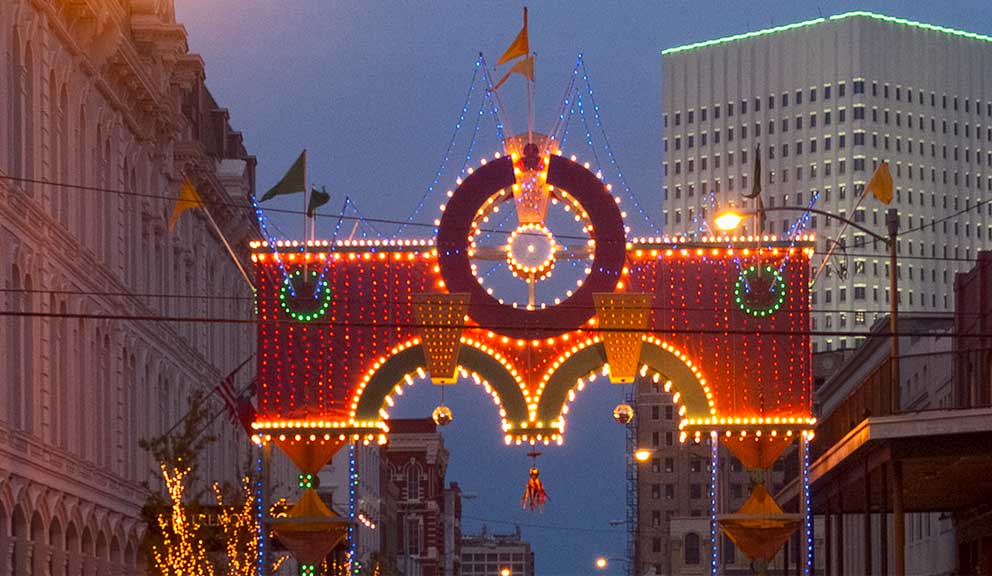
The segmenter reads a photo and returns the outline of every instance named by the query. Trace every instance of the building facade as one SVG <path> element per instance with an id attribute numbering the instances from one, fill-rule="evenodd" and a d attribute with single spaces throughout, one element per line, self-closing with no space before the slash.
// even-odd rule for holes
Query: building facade
<path id="1" fill-rule="evenodd" d="M 357 443 L 337 452 L 329 463 L 318 473 L 319 481 L 318 494 L 340 516 L 347 517 L 352 513 L 351 504 L 353 498 L 356 523 L 352 537 L 356 558 L 360 565 L 372 569 L 381 558 L 382 542 L 381 509 L 383 505 L 382 491 L 380 487 L 381 471 L 385 464 L 384 453 L 376 443 L 366 445 Z M 352 474 L 356 477 L 352 486 Z"/>
<path id="2" fill-rule="evenodd" d="M 448 461 L 448 452 L 433 420 L 428 419 L 390 419 L 389 443 L 384 447 L 389 480 L 399 487 L 396 511 L 397 545 L 396 563 L 400 573 L 406 576 L 445 576 L 445 477 Z"/>
<path id="3" fill-rule="evenodd" d="M 955 331 L 959 336 L 955 341 L 956 381 L 957 385 L 955 406 L 963 408 L 968 407 L 987 406 L 992 404 L 992 336 L 992 283 L 992 252 L 984 251 L 979 254 L 976 266 L 968 272 L 958 274 L 955 280 L 955 297 L 959 304 L 955 312 Z"/>
<path id="4" fill-rule="evenodd" d="M 654 451 L 649 461 L 637 465 L 637 484 L 636 573 L 671 574 L 677 564 L 690 567 L 698 562 L 699 569 L 708 568 L 708 556 L 685 558 L 674 544 L 684 540 L 685 534 L 675 538 L 671 531 L 671 522 L 676 518 L 697 519 L 707 525 L 707 529 L 696 536 L 705 540 L 709 539 L 708 521 L 711 507 L 711 450 L 708 437 L 699 443 L 679 443 L 678 414 L 670 393 L 649 379 L 637 382 L 637 395 L 635 401 L 637 428 L 637 447 Z M 749 474 L 741 462 L 721 445 L 717 476 L 718 511 L 730 513 L 738 510 L 750 493 Z M 782 486 L 783 468 L 781 459 L 770 473 L 769 489 L 773 492 Z"/>
<path id="5" fill-rule="evenodd" d="M 534 555 L 530 543 L 522 539 L 520 528 L 516 527 L 513 533 L 490 533 L 483 527 L 482 533 L 463 536 L 461 542 L 461 573 L 465 576 L 502 576 L 504 569 L 513 576 L 534 576 Z"/>
<path id="6" fill-rule="evenodd" d="M 816 195 L 815 207 L 848 219 L 886 237 L 885 205 L 861 193 L 879 162 L 889 161 L 895 189 L 891 207 L 898 209 L 900 226 L 898 277 L 900 310 L 912 313 L 952 312 L 954 305 L 953 281 L 956 272 L 970 269 L 978 251 L 992 246 L 992 205 L 979 203 L 992 187 L 992 38 L 863 12 L 855 12 L 663 50 L 664 191 L 663 216 L 667 233 L 710 233 L 712 216 L 726 208 L 753 209 L 741 194 L 752 191 L 755 153 L 760 149 L 762 197 L 765 207 L 795 207 L 795 211 L 767 213 L 764 232 L 785 237 Z M 832 249 L 833 255 L 816 277 L 812 297 L 812 329 L 865 334 L 876 318 L 889 310 L 887 246 L 835 220 L 812 215 L 805 228 L 819 235 L 819 261 Z M 814 336 L 814 351 L 850 347 L 864 338 L 848 334 Z M 748 218 L 746 233 L 754 233 L 757 225 Z"/>
<path id="7" fill-rule="evenodd" d="M 145 529 L 139 514 L 148 494 L 141 482 L 156 478 L 157 466 L 137 443 L 168 431 L 188 411 L 187 399 L 194 390 L 208 391 L 255 349 L 253 332 L 232 323 L 159 321 L 164 317 L 251 317 L 251 292 L 200 210 L 186 211 L 171 235 L 167 226 L 184 174 L 192 180 L 234 247 L 243 247 L 256 233 L 246 195 L 253 191 L 255 161 L 204 84 L 204 62 L 188 51 L 185 29 L 175 21 L 172 0 L 84 0 L 73 2 L 6 0 L 0 6 L 0 282 L 4 316 L 0 322 L 0 381 L 0 574 L 135 574 L 141 572 L 140 547 Z M 247 437 L 220 417 L 211 431 L 219 440 L 202 459 L 203 479 L 237 482 L 238 469 L 245 471 L 251 451 Z"/>

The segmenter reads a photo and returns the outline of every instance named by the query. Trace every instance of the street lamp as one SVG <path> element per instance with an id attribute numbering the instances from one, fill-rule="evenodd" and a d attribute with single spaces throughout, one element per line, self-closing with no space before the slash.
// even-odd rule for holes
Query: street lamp
<path id="1" fill-rule="evenodd" d="M 511 572 L 510 568 L 506 567 L 505 567 L 500 570 L 500 576 L 511 576 Z"/>
<path id="2" fill-rule="evenodd" d="M 594 560 L 594 565 L 598 570 L 602 570 L 608 567 L 610 562 L 619 562 L 625 564 L 629 564 L 630 561 L 628 559 L 619 557 L 613 557 L 599 556 Z"/>
<path id="3" fill-rule="evenodd" d="M 650 449 L 641 448 L 636 450 L 633 454 L 635 460 L 640 463 L 644 463 L 648 461 L 651 457 L 654 451 Z"/>
<path id="4" fill-rule="evenodd" d="M 887 244 L 889 251 L 890 305 L 890 376 L 891 382 L 890 411 L 894 414 L 900 411 L 899 341 L 897 335 L 898 306 L 897 277 L 897 238 L 899 226 L 898 211 L 894 208 L 887 209 L 886 220 L 888 236 L 884 237 L 850 220 L 832 213 L 817 209 L 782 206 L 784 207 L 762 207 L 755 211 L 737 212 L 733 210 L 726 210 L 715 217 L 714 222 L 721 231 L 728 232 L 736 229 L 746 216 L 761 216 L 767 212 L 795 211 L 806 212 L 837 220 L 853 227 L 877 240 Z"/>

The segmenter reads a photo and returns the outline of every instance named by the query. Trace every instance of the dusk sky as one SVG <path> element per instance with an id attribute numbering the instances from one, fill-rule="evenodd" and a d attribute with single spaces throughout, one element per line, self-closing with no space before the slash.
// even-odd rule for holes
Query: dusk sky
<path id="1" fill-rule="evenodd" d="M 343 2 L 327 0 L 176 0 L 178 20 L 188 28 L 191 50 L 204 55 L 208 85 L 219 102 L 230 110 L 232 125 L 243 131 L 249 151 L 258 158 L 258 190 L 263 191 L 281 176 L 303 148 L 308 148 L 310 183 L 326 186 L 332 200 L 322 211 L 333 216 L 347 194 L 367 217 L 404 220 L 412 213 L 433 179 L 453 133 L 480 50 L 492 65 L 520 29 L 521 2 Z M 607 135 L 633 194 L 649 213 L 660 213 L 661 167 L 661 49 L 852 10 L 864 10 L 992 35 L 992 16 L 987 1 L 907 2 L 670 0 L 662 2 L 534 2 L 530 7 L 530 49 L 536 53 L 535 129 L 549 130 L 578 52 L 583 53 Z M 474 385 L 462 384 L 446 392 L 456 420 L 443 432 L 452 457 L 447 477 L 474 498 L 464 500 L 463 532 L 475 532 L 485 523 L 490 530 L 511 531 L 516 523 L 533 544 L 541 576 L 591 575 L 595 556 L 624 557 L 625 527 L 607 524 L 625 518 L 624 429 L 612 420 L 611 411 L 627 389 L 601 379 L 578 395 L 569 415 L 565 446 L 546 449 L 538 462 L 551 499 L 543 514 L 520 511 L 529 462 L 524 448 L 503 446 L 496 407 Z M 417 222 L 432 223 L 463 162 L 475 119 L 467 117 L 455 143 L 453 155 Z M 426 417 L 439 399 L 438 389 L 420 382 L 399 402 L 393 416 Z M 523 81 L 517 76 L 501 92 L 513 130 L 526 126 Z M 605 149 L 597 130 L 593 149 L 586 145 L 584 128 L 575 121 L 565 151 L 586 162 Z M 470 166 L 500 150 L 492 119 L 487 115 L 482 121 Z M 302 236 L 299 218 L 272 216 L 279 230 L 288 237 Z M 626 196 L 624 203 L 634 235 L 650 232 Z M 335 219 L 327 216 L 318 221 L 318 238 L 331 236 Z M 300 209 L 302 199 L 272 201 L 272 207 Z M 611 170 L 603 170 L 615 193 L 626 195 Z M 429 229 L 414 228 L 410 237 L 429 237 Z M 621 574 L 623 566 L 618 560 L 604 574 Z M 469 105 L 469 117 L 477 112 L 479 99 Z M 392 226 L 377 226 L 391 236 Z"/>

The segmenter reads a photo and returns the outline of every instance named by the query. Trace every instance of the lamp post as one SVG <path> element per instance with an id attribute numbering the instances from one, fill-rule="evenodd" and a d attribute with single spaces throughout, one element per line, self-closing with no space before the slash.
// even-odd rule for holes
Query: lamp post
<path id="1" fill-rule="evenodd" d="M 768 212 L 807 212 L 843 222 L 889 246 L 890 306 L 890 413 L 895 414 L 901 410 L 900 398 L 899 341 L 897 334 L 898 312 L 897 249 L 897 240 L 899 225 L 898 211 L 893 207 L 886 211 L 886 223 L 888 236 L 884 237 L 848 219 L 826 211 L 812 208 L 784 207 L 763 207 L 756 211 L 737 212 L 732 210 L 725 211 L 716 216 L 714 222 L 719 229 L 726 232 L 736 229 L 746 216 L 759 215 Z"/>

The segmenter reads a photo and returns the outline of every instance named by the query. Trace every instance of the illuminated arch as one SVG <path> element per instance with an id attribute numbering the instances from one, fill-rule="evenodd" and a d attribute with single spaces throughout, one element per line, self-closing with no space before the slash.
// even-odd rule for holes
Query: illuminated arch
<path id="1" fill-rule="evenodd" d="M 388 417 L 386 407 L 397 387 L 413 382 L 413 374 L 426 375 L 426 359 L 418 338 L 397 347 L 392 355 L 381 363 L 377 362 L 365 377 L 351 405 L 351 418 L 356 421 L 378 421 Z M 494 351 L 470 339 L 463 338 L 458 358 L 461 376 L 473 379 L 490 393 L 502 411 L 501 416 L 504 422 L 525 421 L 527 417 L 527 402 L 522 384 L 514 374 L 515 370 Z"/>
<path id="2" fill-rule="evenodd" d="M 650 335 L 645 334 L 639 360 L 640 365 L 663 376 L 666 380 L 666 389 L 670 387 L 678 396 L 676 402 L 680 407 L 680 414 L 683 421 L 693 418 L 707 418 L 717 415 L 712 395 L 700 370 L 685 354 L 667 343 Z M 536 411 L 531 412 L 531 421 L 559 423 L 564 408 L 574 395 L 569 393 L 588 375 L 601 369 L 606 363 L 605 346 L 596 337 L 567 353 L 552 365 L 552 371 L 546 374 Z"/>

